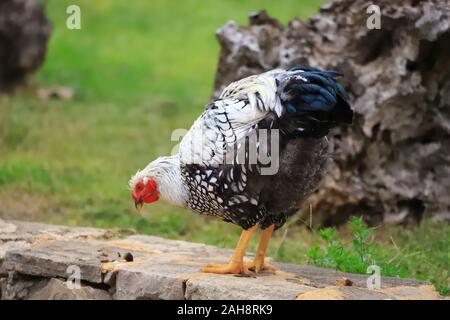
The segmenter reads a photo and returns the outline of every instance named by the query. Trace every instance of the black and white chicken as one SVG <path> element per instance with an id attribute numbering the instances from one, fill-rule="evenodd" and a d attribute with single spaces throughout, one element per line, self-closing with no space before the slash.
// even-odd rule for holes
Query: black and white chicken
<path id="1" fill-rule="evenodd" d="M 279 69 L 248 77 L 232 83 L 224 89 L 219 98 L 209 104 L 182 140 L 177 154 L 156 159 L 132 177 L 129 183 L 136 207 L 141 208 L 143 204 L 157 201 L 160 197 L 175 205 L 189 208 L 198 213 L 217 217 L 240 226 L 244 229 L 230 262 L 226 265 L 211 264 L 203 268 L 204 272 L 237 274 L 268 269 L 275 271 L 274 267 L 264 263 L 265 254 L 272 232 L 283 225 L 301 206 L 302 202 L 317 188 L 323 176 L 330 153 L 327 135 L 330 129 L 340 124 L 351 124 L 353 115 L 345 90 L 336 80 L 340 73 L 304 67 L 295 67 L 287 70 Z M 253 262 L 243 262 L 248 241 L 259 226 L 263 231 L 259 247 Z"/>

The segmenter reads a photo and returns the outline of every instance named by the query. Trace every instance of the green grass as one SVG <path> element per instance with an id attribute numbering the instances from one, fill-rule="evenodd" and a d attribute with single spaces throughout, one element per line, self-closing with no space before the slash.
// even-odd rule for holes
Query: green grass
<path id="1" fill-rule="evenodd" d="M 130 106 L 159 98 L 180 103 L 191 111 L 193 107 L 200 108 L 210 95 L 218 57 L 219 47 L 214 34 L 216 29 L 233 19 L 239 23 L 246 23 L 248 13 L 264 8 L 270 13 L 285 23 L 293 16 L 307 17 L 317 11 L 319 0 L 307 1 L 290 0 L 281 2 L 249 0 L 218 1 L 208 4 L 201 0 L 187 0 L 182 2 L 171 0 L 135 0 L 128 2 L 110 0 L 84 1 L 62 0 L 48 0 L 48 12 L 55 26 L 48 57 L 48 62 L 39 74 L 39 79 L 45 83 L 57 83 L 68 84 L 76 89 L 78 99 L 85 101 L 112 101 L 123 106 Z M 82 30 L 69 30 L 65 28 L 65 9 L 68 4 L 77 4 L 81 7 Z"/>
<path id="2" fill-rule="evenodd" d="M 321 1 L 286 0 L 282 1 L 234 0 L 208 2 L 200 0 L 173 1 L 153 0 L 134 0 L 130 2 L 111 0 L 47 0 L 47 11 L 54 28 L 45 65 L 31 80 L 30 85 L 13 96 L 0 97 L 0 217 L 15 218 L 25 217 L 46 222 L 104 227 L 132 228 L 144 233 L 208 243 L 224 247 L 234 247 L 240 232 L 239 228 L 219 221 L 198 216 L 186 210 L 174 208 L 162 202 L 147 207 L 141 217 L 134 210 L 127 186 L 130 175 L 156 157 L 168 153 L 176 145 L 169 138 L 175 128 L 188 128 L 199 114 L 210 97 L 218 59 L 219 47 L 214 35 L 215 30 L 232 18 L 240 24 L 246 24 L 248 13 L 264 8 L 273 16 L 285 23 L 294 16 L 305 18 L 316 12 Z M 442 293 L 448 293 L 448 242 L 450 238 L 448 225 L 427 222 L 416 228 L 382 227 L 376 233 L 384 236 L 377 240 L 380 263 L 392 260 L 401 275 L 433 280 Z M 292 221 L 277 233 L 271 244 L 269 254 L 282 262 L 313 263 L 308 255 L 315 246 L 324 251 L 329 246 L 318 230 L 311 230 Z M 52 100 L 42 101 L 36 97 L 35 88 L 53 84 L 74 88 L 75 96 L 71 101 Z M 65 29 L 66 8 L 70 3 L 81 6 L 82 30 Z M 13 206 L 22 199 L 31 204 L 28 212 L 21 206 Z M 344 229 L 335 233 L 338 239 L 349 232 Z M 251 250 L 257 245 L 253 240 Z M 345 245 L 346 237 L 340 240 Z M 344 265 L 351 260 L 344 259 Z M 365 271 L 361 268 L 351 271 Z"/>

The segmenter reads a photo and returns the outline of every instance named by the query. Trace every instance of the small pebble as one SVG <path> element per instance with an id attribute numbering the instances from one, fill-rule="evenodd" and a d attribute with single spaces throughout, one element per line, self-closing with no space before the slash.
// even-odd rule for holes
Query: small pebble
<path id="1" fill-rule="evenodd" d="M 132 262 L 134 259 L 133 255 L 129 252 L 127 252 L 126 254 L 125 252 L 123 259 L 124 257 L 124 260 L 128 262 Z"/>
<path id="2" fill-rule="evenodd" d="M 336 281 L 336 285 L 341 286 L 351 286 L 353 285 L 353 281 L 349 279 L 344 277 L 345 278 L 337 279 Z"/>

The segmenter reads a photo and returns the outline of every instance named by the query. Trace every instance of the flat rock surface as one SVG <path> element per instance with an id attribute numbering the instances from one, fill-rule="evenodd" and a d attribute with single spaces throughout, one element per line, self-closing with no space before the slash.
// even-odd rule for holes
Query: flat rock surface
<path id="1" fill-rule="evenodd" d="M 136 235 L 120 238 L 109 230 L 68 227 L 0 220 L 0 286 L 2 299 L 187 299 L 258 299 L 339 299 L 440 299 L 439 295 L 429 283 L 408 279 L 381 277 L 381 289 L 369 290 L 366 284 L 367 276 L 342 273 L 334 270 L 290 264 L 274 263 L 280 269 L 275 274 L 269 271 L 249 276 L 219 275 L 201 273 L 200 269 L 209 262 L 226 263 L 232 251 L 202 244 L 167 239 L 151 236 Z M 70 284 L 75 274 L 81 281 L 81 286 L 73 288 Z"/>

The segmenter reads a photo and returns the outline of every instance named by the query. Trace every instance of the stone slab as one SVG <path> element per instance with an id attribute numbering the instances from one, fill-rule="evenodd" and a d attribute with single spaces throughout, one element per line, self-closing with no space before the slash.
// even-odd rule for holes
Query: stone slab
<path id="1" fill-rule="evenodd" d="M 0 221 L 0 252 L 2 256 L 0 272 L 1 299 L 184 299 L 193 300 L 216 299 L 252 299 L 256 300 L 277 299 L 299 300 L 328 299 L 346 300 L 375 299 L 441 299 L 429 283 L 415 280 L 385 277 L 381 277 L 381 288 L 377 290 L 368 290 L 366 283 L 367 276 L 340 272 L 335 270 L 290 264 L 273 263 L 280 269 L 276 274 L 268 271 L 248 276 L 220 275 L 201 273 L 201 268 L 210 262 L 226 263 L 233 251 L 203 244 L 168 239 L 152 236 L 136 235 L 120 238 L 109 230 L 82 228 L 75 228 L 9 221 Z M 67 287 L 66 280 L 72 274 L 74 265 L 79 270 L 82 287 L 75 291 Z M 253 258 L 249 253 L 247 260 Z"/>

